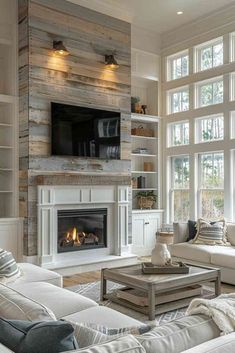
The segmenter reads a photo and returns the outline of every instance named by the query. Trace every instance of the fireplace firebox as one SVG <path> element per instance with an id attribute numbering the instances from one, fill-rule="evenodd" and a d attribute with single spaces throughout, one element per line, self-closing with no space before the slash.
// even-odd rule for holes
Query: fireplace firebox
<path id="1" fill-rule="evenodd" d="M 107 209 L 98 209 L 88 209 L 58 210 L 58 253 L 74 251 L 86 250 L 91 249 L 103 248 L 107 247 Z"/>

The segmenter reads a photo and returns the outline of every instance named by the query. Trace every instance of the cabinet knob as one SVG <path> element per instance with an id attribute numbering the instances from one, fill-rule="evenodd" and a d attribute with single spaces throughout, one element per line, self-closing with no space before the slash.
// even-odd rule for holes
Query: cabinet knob
<path id="1" fill-rule="evenodd" d="M 150 222 L 145 222 L 145 225 L 148 225 L 149 223 Z"/>

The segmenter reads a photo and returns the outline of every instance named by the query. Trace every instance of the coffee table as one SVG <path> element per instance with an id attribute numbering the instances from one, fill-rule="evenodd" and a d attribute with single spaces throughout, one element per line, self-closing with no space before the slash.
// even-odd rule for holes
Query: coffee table
<path id="1" fill-rule="evenodd" d="M 102 269 L 101 276 L 101 301 L 108 299 L 122 305 L 148 315 L 150 320 L 154 319 L 156 314 L 184 307 L 188 305 L 192 298 L 186 298 L 168 303 L 156 305 L 156 295 L 167 293 L 174 290 L 184 288 L 193 285 L 202 284 L 206 282 L 213 282 L 215 290 L 213 295 L 210 295 L 210 297 L 218 296 L 221 292 L 221 280 L 220 269 L 200 266 L 194 266 L 188 263 L 189 269 L 189 274 L 171 274 L 151 275 L 142 273 L 142 265 L 140 264 L 135 265 L 109 269 Z M 134 304 L 126 300 L 117 297 L 114 290 L 107 294 L 107 281 L 111 281 L 127 287 L 128 288 L 137 289 L 145 292 L 148 297 L 148 306 L 144 307 Z"/>

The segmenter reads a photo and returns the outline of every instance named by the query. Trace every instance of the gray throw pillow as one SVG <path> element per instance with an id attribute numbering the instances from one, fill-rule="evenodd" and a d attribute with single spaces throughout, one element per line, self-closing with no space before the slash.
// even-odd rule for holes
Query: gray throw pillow
<path id="1" fill-rule="evenodd" d="M 74 350 L 78 348 L 78 344 L 74 336 L 74 330 L 71 324 L 61 321 L 36 322 L 15 320 L 6 320 L 0 317 L 0 343 L 16 353 L 56 353 Z"/>
<path id="2" fill-rule="evenodd" d="M 8 283 L 9 282 L 13 281 L 21 275 L 20 269 L 19 268 L 12 254 L 12 253 L 0 248 L 0 282 Z"/>

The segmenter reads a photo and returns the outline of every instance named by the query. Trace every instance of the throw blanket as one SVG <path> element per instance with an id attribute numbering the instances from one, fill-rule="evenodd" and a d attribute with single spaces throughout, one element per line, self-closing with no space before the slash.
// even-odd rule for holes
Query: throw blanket
<path id="1" fill-rule="evenodd" d="M 185 315 L 192 315 L 203 314 L 212 318 L 221 331 L 221 335 L 230 333 L 235 331 L 235 293 L 228 294 L 223 294 L 214 299 L 193 299 L 188 308 Z"/>

